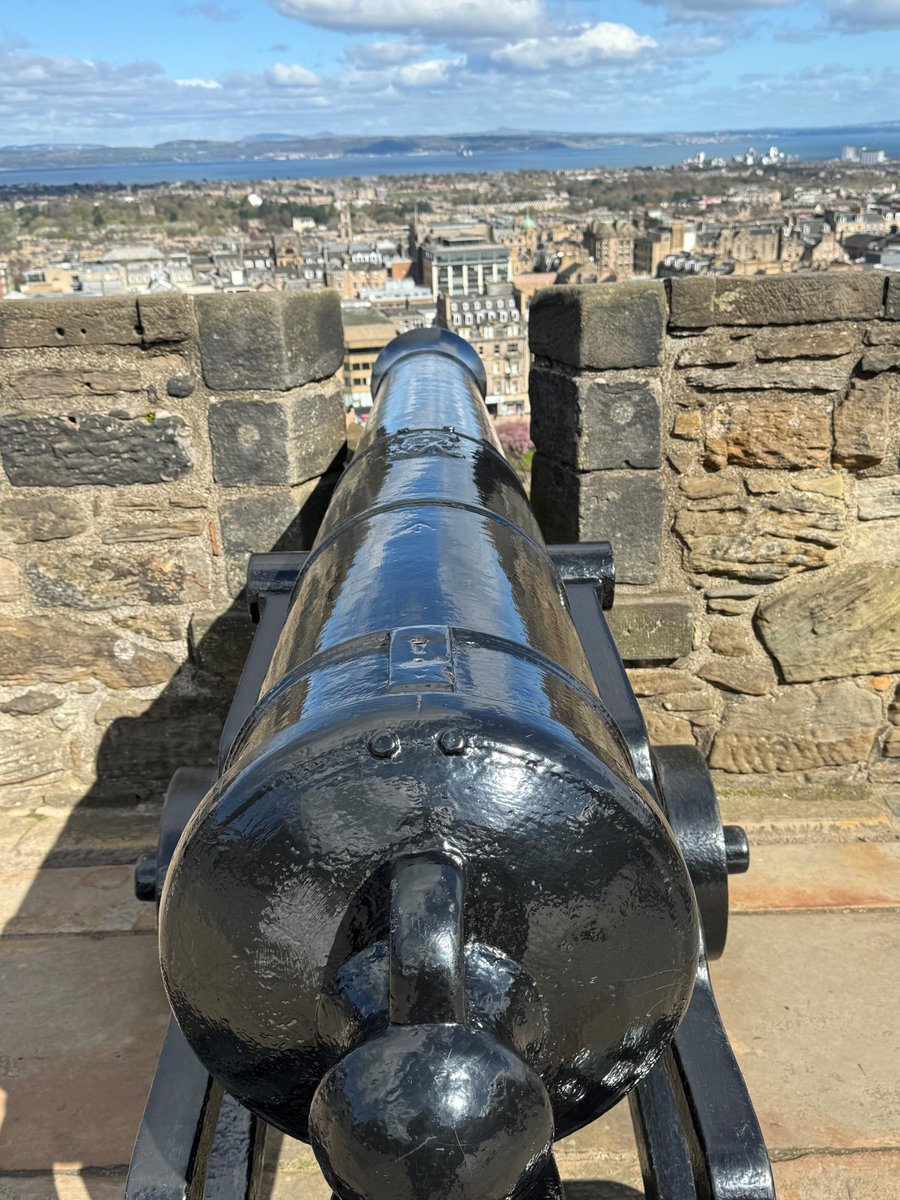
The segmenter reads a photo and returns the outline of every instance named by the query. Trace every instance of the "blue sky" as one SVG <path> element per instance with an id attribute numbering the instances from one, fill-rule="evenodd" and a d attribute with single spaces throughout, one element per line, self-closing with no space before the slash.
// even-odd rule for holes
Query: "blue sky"
<path id="1" fill-rule="evenodd" d="M 173 138 L 234 138 L 260 132 L 370 134 L 475 132 L 500 128 L 599 131 L 710 130 L 768 125 L 819 125 L 900 119 L 900 0 L 414 0 L 159 0 L 151 5 L 112 0 L 4 0 L 0 4 L 0 144 L 57 141 L 90 141 L 139 146 Z"/>

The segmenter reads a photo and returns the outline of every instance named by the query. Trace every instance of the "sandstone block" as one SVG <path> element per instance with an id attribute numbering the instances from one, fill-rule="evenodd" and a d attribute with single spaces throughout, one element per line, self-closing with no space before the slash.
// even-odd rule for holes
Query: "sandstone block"
<path id="1" fill-rule="evenodd" d="M 866 346 L 900 346 L 900 327 L 890 321 L 884 321 L 868 326 L 865 331 L 863 341 Z"/>
<path id="2" fill-rule="evenodd" d="M 187 618 L 172 610 L 146 609 L 112 617 L 113 623 L 123 629 L 160 642 L 186 641 Z"/>
<path id="3" fill-rule="evenodd" d="M 860 522 L 853 530 L 852 537 L 848 538 L 844 552 L 848 563 L 873 563 L 900 562 L 900 520 L 889 520 Z"/>
<path id="4" fill-rule="evenodd" d="M 854 328 L 843 328 L 826 325 L 821 327 L 809 326 L 763 328 L 753 335 L 752 342 L 757 358 L 762 362 L 785 359 L 789 360 L 809 358 L 833 358 L 852 353 L 858 349 L 859 337 Z"/>
<path id="5" fill-rule="evenodd" d="M 228 487 L 246 484 L 282 484 L 288 482 L 288 438 L 287 413 L 280 403 L 243 400 L 215 400 L 210 404 L 208 417 L 215 481 Z"/>
<path id="6" fill-rule="evenodd" d="M 670 280 L 670 324 L 676 328 L 706 328 L 713 325 L 730 326 L 796 325 L 805 323 L 879 318 L 883 313 L 883 281 L 875 274 L 856 274 L 788 275 L 757 278 L 732 276 L 706 277 Z"/>
<path id="7" fill-rule="evenodd" d="M 713 623 L 710 628 L 708 641 L 711 649 L 717 654 L 733 657 L 745 656 L 751 653 L 756 644 L 751 630 L 741 622 L 730 620 L 721 620 Z"/>
<path id="8" fill-rule="evenodd" d="M 38 401 L 50 398 L 74 398 L 84 396 L 114 395 L 121 392 L 138 392 L 143 386 L 138 370 L 125 369 L 45 369 L 20 372 L 10 377 L 9 385 L 16 398 L 25 401 Z"/>
<path id="9" fill-rule="evenodd" d="M 695 741 L 693 728 L 689 720 L 679 716 L 654 709 L 648 709 L 643 713 L 647 728 L 649 739 L 652 745 L 693 745 Z"/>
<path id="10" fill-rule="evenodd" d="M 176 769 L 187 763 L 198 766 L 214 762 L 225 710 L 230 696 L 212 694 L 181 696 L 164 693 L 152 702 L 114 696 L 100 704 L 94 722 L 104 730 L 99 764 L 105 780 L 133 780 L 144 787 L 149 780 L 164 785 Z"/>
<path id="11" fill-rule="evenodd" d="M 840 391 L 847 387 L 851 369 L 856 360 L 853 355 L 826 361 L 808 361 L 800 360 L 764 362 L 743 366 L 715 367 L 698 367 L 688 372 L 685 377 L 688 385 L 700 391 L 720 392 L 757 391 L 771 390 L 823 393 Z"/>
<path id="12" fill-rule="evenodd" d="M 540 292 L 531 304 L 529 328 L 530 347 L 533 355 L 577 368 L 606 369 L 656 366 L 660 362 L 666 318 L 666 300 L 663 282 L 654 281 L 630 281 L 612 286 L 607 284 L 551 287 Z"/>
<path id="13" fill-rule="evenodd" d="M 188 376 L 173 376 L 168 379 L 166 385 L 166 392 L 168 396 L 175 398 L 186 398 L 193 394 L 195 390 L 195 384 Z"/>
<path id="14" fill-rule="evenodd" d="M 692 673 L 668 667 L 653 667 L 649 668 L 631 668 L 626 672 L 636 697 L 662 696 L 681 692 L 701 690 L 703 686 Z"/>
<path id="15" fill-rule="evenodd" d="M 621 657 L 628 662 L 664 662 L 674 660 L 691 652 L 693 641 L 693 611 L 689 600 L 678 595 L 661 593 L 656 595 L 619 595 L 606 617 Z"/>
<path id="16" fill-rule="evenodd" d="M 220 506 L 220 516 L 225 553 L 231 555 L 243 553 L 266 552 L 273 549 L 301 548 L 286 545 L 290 539 L 292 527 L 298 519 L 298 510 L 289 492 L 282 490 L 263 495 L 246 496 L 224 501 Z"/>
<path id="17" fill-rule="evenodd" d="M 784 688 L 770 696 L 731 702 L 713 741 L 709 762 L 713 768 L 736 773 L 766 773 L 776 771 L 796 771 L 866 762 L 881 720 L 881 702 L 875 694 L 849 681 L 808 687 Z"/>
<path id="18" fill-rule="evenodd" d="M 67 683 L 94 679 L 112 688 L 135 688 L 168 682 L 178 665 L 170 656 L 158 651 L 148 651 L 127 636 L 80 620 L 55 615 L 51 617 L 0 618 L 0 684 L 14 686 L 45 682 Z"/>
<path id="19" fill-rule="evenodd" d="M 279 400 L 267 401 L 227 399 L 212 402 L 209 411 L 209 426 L 216 482 L 226 486 L 281 484 L 294 485 L 326 473 L 341 454 L 346 440 L 346 426 L 340 392 L 335 388 L 310 385 Z"/>
<path id="20" fill-rule="evenodd" d="M 101 541 L 105 544 L 121 544 L 179 540 L 201 536 L 208 532 L 208 522 L 201 516 L 173 515 L 164 510 L 148 516 L 140 521 L 123 522 L 117 521 L 115 525 L 104 531 Z"/>
<path id="21" fill-rule="evenodd" d="M 189 629 L 189 645 L 191 658 L 201 671 L 212 679 L 227 681 L 228 686 L 233 688 L 239 678 L 249 651 L 255 629 L 243 605 L 234 605 L 224 612 L 217 610 L 205 610 L 192 612 Z"/>
<path id="22" fill-rule="evenodd" d="M 858 506 L 860 520 L 870 520 L 900 517 L 900 476 L 888 476 L 886 477 L 860 479 L 857 486 Z"/>
<path id="23" fill-rule="evenodd" d="M 129 417 L 114 413 L 96 413 L 70 417 L 9 415 L 0 418 L 0 453 L 10 482 L 17 487 L 38 486 L 68 487 L 88 484 L 104 486 L 167 482 L 180 477 L 192 468 L 190 431 L 183 417 L 161 413 L 140 417 Z"/>
<path id="24" fill-rule="evenodd" d="M 21 593 L 21 578 L 19 566 L 12 560 L 0 557 L 0 602 L 5 603 L 13 602 L 18 599 Z"/>
<path id="25" fill-rule="evenodd" d="M 672 445 L 667 452 L 667 463 L 679 474 L 683 474 L 690 470 L 695 462 L 695 450 L 694 446 Z"/>
<path id="26" fill-rule="evenodd" d="M 866 352 L 860 362 L 860 370 L 865 374 L 875 374 L 887 371 L 895 371 L 900 370 L 900 347 L 879 347 Z"/>
<path id="27" fill-rule="evenodd" d="M 820 568 L 833 560 L 846 535 L 846 521 L 842 505 L 832 497 L 784 493 L 748 498 L 738 507 L 724 511 L 684 509 L 677 514 L 673 527 L 686 547 L 685 566 L 690 571 L 762 582 L 774 581 L 798 572 Z"/>
<path id="28" fill-rule="evenodd" d="M 202 601 L 208 594 L 208 563 L 199 555 L 178 557 L 162 554 L 134 558 L 78 553 L 52 559 L 45 558 L 28 563 L 25 572 L 29 587 L 36 604 L 42 607 L 63 607 L 90 610 L 97 610 L 138 603 L 167 605 Z"/>
<path id="29" fill-rule="evenodd" d="M 819 475 L 804 473 L 791 478 L 791 486 L 794 490 L 835 497 L 844 497 L 844 475 L 839 471 L 832 471 L 827 474 Z"/>
<path id="30" fill-rule="evenodd" d="M 714 468 L 731 463 L 750 467 L 788 469 L 823 466 L 827 463 L 831 449 L 831 414 L 825 402 L 781 392 L 775 392 L 748 399 L 739 395 L 717 403 L 708 410 L 706 444 L 707 462 Z"/>
<path id="31" fill-rule="evenodd" d="M 553 542 L 609 540 L 613 546 L 618 581 L 645 585 L 654 582 L 658 574 L 664 497 L 662 486 L 656 473 L 642 472 L 599 471 L 581 474 L 562 464 L 536 453 L 532 468 L 532 502 L 535 514 L 547 540 Z"/>
<path id="32" fill-rule="evenodd" d="M 345 415 L 340 386 L 336 383 L 324 386 L 307 386 L 290 397 L 288 411 L 291 446 L 291 459 L 289 482 L 293 485 L 299 485 L 338 469 L 344 457 L 347 437 Z"/>
<path id="33" fill-rule="evenodd" d="M 343 330 L 337 293 L 327 290 L 320 292 L 287 292 L 272 294 L 241 293 L 196 296 L 203 377 L 209 387 L 220 391 L 266 390 L 283 391 L 333 375 L 340 367 L 343 357 Z"/>
<path id="34" fill-rule="evenodd" d="M 834 410 L 834 461 L 851 468 L 860 468 L 881 462 L 887 453 L 890 430 L 890 384 L 885 376 L 877 376 L 871 379 L 854 379 L 846 397 Z"/>
<path id="35" fill-rule="evenodd" d="M 699 411 L 693 410 L 691 411 L 679 411 L 675 417 L 672 428 L 673 437 L 689 440 L 698 440 L 702 435 L 702 417 Z"/>
<path id="36" fill-rule="evenodd" d="M 49 736 L 48 731 L 35 729 L 34 731 L 0 731 L 0 789 L 27 784 L 45 783 L 60 779 L 72 768 L 72 758 L 67 744 L 57 736 Z"/>
<path id="37" fill-rule="evenodd" d="M 688 500 L 714 499 L 742 495 L 742 490 L 740 480 L 726 474 L 712 473 L 699 476 L 685 476 L 679 482 L 679 487 Z"/>
<path id="38" fill-rule="evenodd" d="M 34 689 L 23 693 L 0 705 L 0 712 L 14 716 L 34 716 L 58 707 L 62 704 L 61 698 L 51 693 Z"/>
<path id="39" fill-rule="evenodd" d="M 534 368 L 530 380 L 532 441 L 542 453 L 583 471 L 622 468 L 655 468 L 660 466 L 660 415 L 658 401 L 647 381 L 619 381 L 567 375 L 559 371 Z"/>
<path id="40" fill-rule="evenodd" d="M 7 495 L 0 502 L 0 542 L 14 543 L 43 542 L 71 537 L 88 530 L 90 522 L 81 503 L 64 496 L 44 496 L 37 504 L 33 499 Z"/>
<path id="41" fill-rule="evenodd" d="M 763 661 L 750 661 L 731 658 L 712 658 L 701 664 L 697 670 L 698 677 L 733 692 L 759 696 L 765 695 L 775 690 L 778 682 L 775 672 L 770 663 Z"/>
<path id="42" fill-rule="evenodd" d="M 98 299 L 48 299 L 21 304 L 11 303 L 0 306 L 0 349 L 63 347 L 87 345 L 141 345 L 141 331 L 135 298 L 113 297 Z"/>
<path id="43" fill-rule="evenodd" d="M 885 303 L 885 308 L 884 315 L 886 319 L 895 321 L 900 320 L 900 279 L 894 273 L 889 274 L 886 282 Z"/>
<path id="44" fill-rule="evenodd" d="M 171 343 L 180 343 L 197 338 L 197 323 L 192 296 L 175 292 L 166 294 L 141 296 L 137 301 L 138 315 L 143 345 L 148 346 Z"/>
<path id="45" fill-rule="evenodd" d="M 761 601 L 757 617 L 760 636 L 772 656 L 776 659 L 786 680 L 792 683 L 867 674 L 882 674 L 900 670 L 900 563 L 855 563 L 833 570 L 825 587 L 819 580 L 794 580 L 779 595 Z"/>
<path id="46" fill-rule="evenodd" d="M 725 597 L 712 597 L 707 599 L 707 612 L 733 616 L 741 615 L 756 605 L 754 600 L 749 600 Z"/>
<path id="47" fill-rule="evenodd" d="M 750 338 L 743 334 L 737 338 L 724 331 L 718 330 L 708 334 L 692 335 L 676 353 L 675 366 L 680 368 L 700 366 L 732 366 L 753 361 L 753 347 Z"/>

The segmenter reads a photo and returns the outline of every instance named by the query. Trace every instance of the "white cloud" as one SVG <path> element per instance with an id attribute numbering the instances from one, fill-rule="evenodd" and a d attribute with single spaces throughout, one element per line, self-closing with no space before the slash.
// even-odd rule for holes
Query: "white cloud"
<path id="1" fill-rule="evenodd" d="M 859 33 L 900 28 L 900 0 L 832 0 L 827 6 L 827 22 L 830 29 L 853 33 Z"/>
<path id="2" fill-rule="evenodd" d="M 382 32 L 415 32 L 435 36 L 467 36 L 476 38 L 508 36 L 511 30 L 527 33 L 538 29 L 544 16 L 541 0 L 492 0 L 487 4 L 480 0 L 418 0 L 414 5 L 407 0 L 268 0 L 283 15 L 328 29 Z"/>
<path id="3" fill-rule="evenodd" d="M 318 86 L 321 82 L 320 77 L 313 71 L 300 65 L 276 63 L 266 72 L 266 76 L 269 81 L 277 86 L 309 88 Z"/>
<path id="4" fill-rule="evenodd" d="M 218 81 L 200 78 L 175 79 L 176 86 L 187 88 L 196 88 L 210 90 L 214 90 L 221 89 L 222 84 Z"/>
<path id="5" fill-rule="evenodd" d="M 698 21 L 724 23 L 733 21 L 736 16 L 756 10 L 771 10 L 792 7 L 801 0 L 644 0 L 644 2 L 664 8 L 669 20 L 673 22 L 685 22 Z"/>
<path id="6" fill-rule="evenodd" d="M 409 88 L 424 88 L 435 87 L 447 82 L 453 69 L 463 65 L 463 60 L 452 61 L 433 59 L 398 67 L 393 73 L 393 81 L 401 86 Z"/>
<path id="7" fill-rule="evenodd" d="M 657 44 L 652 37 L 639 34 L 631 27 L 618 23 L 603 22 L 569 33 L 541 38 L 528 38 L 503 47 L 492 52 L 491 59 L 498 64 L 524 71 L 550 71 L 560 67 L 579 68 L 611 60 L 633 58 L 643 51 L 655 48 Z"/>
<path id="8" fill-rule="evenodd" d="M 348 59 L 366 66 L 377 67 L 399 65 L 419 57 L 427 51 L 428 45 L 423 39 L 376 39 L 371 41 L 351 44 L 344 53 Z"/>

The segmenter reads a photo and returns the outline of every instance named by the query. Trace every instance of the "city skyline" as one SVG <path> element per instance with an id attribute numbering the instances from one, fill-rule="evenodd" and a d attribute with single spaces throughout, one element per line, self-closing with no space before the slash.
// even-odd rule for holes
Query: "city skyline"
<path id="1" fill-rule="evenodd" d="M 646 132 L 753 128 L 764 125 L 816 126 L 885 121 L 900 112 L 900 72 L 891 49 L 900 33 L 900 0 L 627 0 L 606 4 L 561 0 L 496 0 L 488 7 L 471 0 L 429 0 L 414 5 L 398 0 L 169 0 L 151 20 L 110 0 L 35 0 L 0 20 L 0 125 L 3 143 L 78 141 L 140 146 L 175 138 L 233 139 L 269 131 L 297 135 L 439 133 L 508 129 Z"/>

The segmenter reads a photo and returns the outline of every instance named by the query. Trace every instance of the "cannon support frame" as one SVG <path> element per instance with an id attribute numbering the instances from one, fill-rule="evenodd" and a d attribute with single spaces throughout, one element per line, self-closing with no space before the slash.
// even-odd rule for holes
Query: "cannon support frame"
<path id="1" fill-rule="evenodd" d="M 704 761 L 692 747 L 651 747 L 643 719 L 603 613 L 613 605 L 614 567 L 609 543 L 547 547 L 564 584 L 572 617 L 603 702 L 628 745 L 638 778 L 667 814 L 689 868 L 702 917 L 703 941 L 693 998 L 672 1046 L 628 1096 L 647 1200 L 775 1200 L 769 1159 L 752 1104 L 718 1013 L 706 961 L 722 954 L 727 928 L 727 875 L 748 869 L 748 849 L 742 829 L 721 824 L 714 790 Z M 169 1026 L 138 1135 L 126 1187 L 126 1200 L 256 1200 L 262 1179 L 265 1126 L 211 1080 L 172 1019 Z M 252 556 L 248 569 L 247 600 L 257 630 L 223 730 L 220 765 L 257 698 L 288 610 L 288 602 L 307 555 L 287 552 Z M 158 903 L 170 857 L 190 816 L 216 778 L 216 769 L 189 767 L 175 772 L 165 799 L 156 855 L 142 857 L 135 870 L 136 893 L 140 899 Z M 562 1200 L 563 1189 L 553 1162 L 533 1188 L 528 1200 Z"/>

